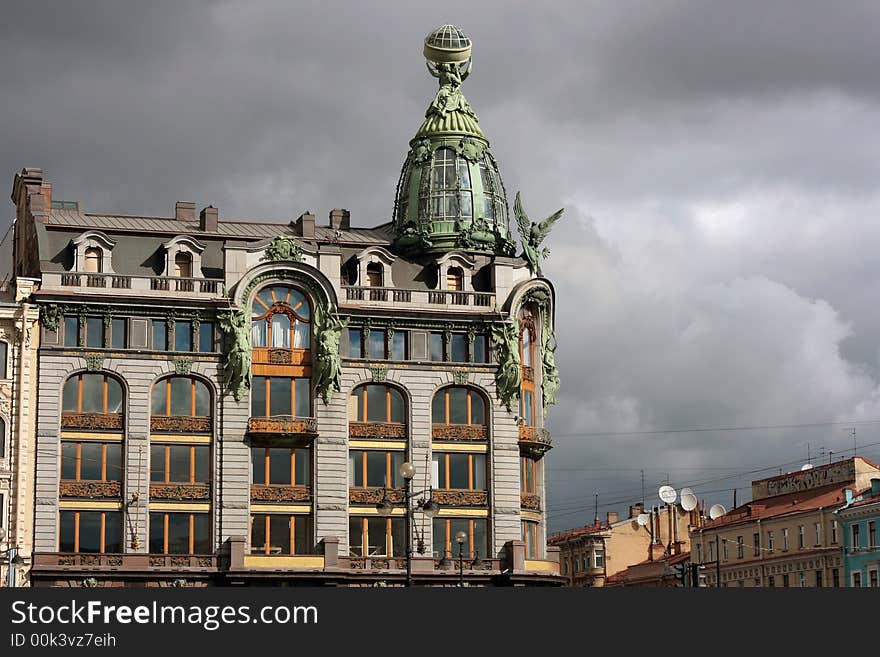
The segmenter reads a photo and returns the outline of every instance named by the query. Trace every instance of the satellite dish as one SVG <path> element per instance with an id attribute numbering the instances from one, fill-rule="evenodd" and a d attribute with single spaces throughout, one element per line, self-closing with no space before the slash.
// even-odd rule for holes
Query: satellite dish
<path id="1" fill-rule="evenodd" d="M 637 524 L 641 526 L 647 526 L 650 520 L 650 516 L 644 513 L 640 513 L 636 519 Z"/>
<path id="2" fill-rule="evenodd" d="M 709 511 L 709 516 L 712 521 L 722 516 L 727 512 L 724 506 L 720 504 L 713 504 Z"/>
<path id="3" fill-rule="evenodd" d="M 801 469 L 801 471 L 806 471 L 812 469 L 813 469 L 814 466 L 812 464 L 808 463 L 804 465 L 803 465 Z"/>
<path id="4" fill-rule="evenodd" d="M 686 511 L 691 511 L 697 507 L 698 501 L 696 496 L 691 492 L 686 493 L 682 491 L 680 501 L 682 508 Z"/>
<path id="5" fill-rule="evenodd" d="M 681 489 L 679 493 L 679 497 L 682 498 L 686 495 L 694 495 L 694 491 L 691 489 L 687 487 Z"/>
<path id="6" fill-rule="evenodd" d="M 659 496 L 662 501 L 669 504 L 674 503 L 676 499 L 677 495 L 676 491 L 670 486 L 662 486 L 659 490 Z"/>

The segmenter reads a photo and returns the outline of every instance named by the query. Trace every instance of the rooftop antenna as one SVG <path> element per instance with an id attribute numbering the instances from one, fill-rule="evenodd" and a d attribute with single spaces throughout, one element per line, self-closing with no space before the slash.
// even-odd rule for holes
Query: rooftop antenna
<path id="1" fill-rule="evenodd" d="M 598 507 L 598 498 L 599 496 L 597 491 L 595 494 L 595 502 L 594 521 L 594 525 L 598 526 L 599 524 Z"/>
<path id="2" fill-rule="evenodd" d="M 644 469 L 641 469 L 641 485 L 642 495 L 641 499 L 643 507 L 644 507 L 645 495 L 645 488 Z"/>

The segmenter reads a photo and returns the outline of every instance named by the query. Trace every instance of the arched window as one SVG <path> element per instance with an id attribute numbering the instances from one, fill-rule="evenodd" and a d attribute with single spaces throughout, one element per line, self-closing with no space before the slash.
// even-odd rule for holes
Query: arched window
<path id="1" fill-rule="evenodd" d="M 393 423 L 400 424 L 404 423 L 404 403 L 402 394 L 397 389 L 390 386 L 379 384 L 368 384 L 357 387 L 351 394 L 349 406 L 349 418 L 351 422 L 370 423 Z"/>
<path id="2" fill-rule="evenodd" d="M 521 388 L 520 395 L 520 414 L 521 422 L 526 426 L 535 426 L 535 369 L 536 365 L 535 354 L 535 345 L 537 338 L 536 326 L 532 309 L 524 305 L 519 312 L 520 332 Z"/>
<path id="3" fill-rule="evenodd" d="M 383 287 L 383 266 L 379 263 L 368 263 L 366 269 L 368 284 L 371 287 Z"/>
<path id="4" fill-rule="evenodd" d="M 175 255 L 174 266 L 174 275 L 177 277 L 183 277 L 187 278 L 192 277 L 192 256 L 188 253 L 180 251 Z"/>
<path id="5" fill-rule="evenodd" d="M 90 247 L 85 249 L 84 254 L 84 271 L 88 273 L 98 273 L 102 272 L 102 259 L 103 255 L 101 249 L 97 247 Z"/>
<path id="6" fill-rule="evenodd" d="M 6 423 L 4 419 L 0 417 L 0 459 L 5 458 L 6 454 L 5 452 L 6 440 Z M 2 514 L 2 509 L 0 509 L 0 514 Z M 0 520 L 2 520 L 2 515 L 0 515 Z"/>
<path id="7" fill-rule="evenodd" d="M 463 291 L 463 273 L 461 268 L 457 267 L 450 267 L 447 272 L 447 289 L 451 291 Z"/>
<path id="8" fill-rule="evenodd" d="M 432 422 L 436 425 L 472 425 L 485 427 L 487 422 L 485 402 L 482 396 L 474 390 L 461 386 L 449 386 L 439 390 L 434 397 L 432 405 Z"/>
<path id="9" fill-rule="evenodd" d="M 98 373 L 84 373 L 74 375 L 66 381 L 63 389 L 62 410 L 62 429 L 71 428 L 122 429 L 123 416 L 123 394 L 121 384 L 111 376 Z"/>
<path id="10" fill-rule="evenodd" d="M 8 343 L 0 340 L 0 379 L 4 379 L 8 378 Z"/>
<path id="11" fill-rule="evenodd" d="M 430 195 L 428 199 L 420 195 L 420 204 L 429 203 L 426 214 L 434 220 L 443 220 L 454 221 L 473 217 L 473 205 L 470 173 L 467 160 L 457 155 L 453 149 L 443 147 L 435 151 L 431 169 L 429 185 L 425 186 Z"/>
<path id="12" fill-rule="evenodd" d="M 294 288 L 285 286 L 273 286 L 261 290 L 255 298 L 252 305 L 252 346 L 256 348 L 268 347 L 294 349 L 308 349 L 310 345 L 310 306 L 304 295 Z"/>
<path id="13" fill-rule="evenodd" d="M 198 379 L 184 376 L 171 376 L 157 381 L 153 387 L 151 401 L 151 431 L 198 432 L 211 432 L 211 396 L 207 385 Z"/>

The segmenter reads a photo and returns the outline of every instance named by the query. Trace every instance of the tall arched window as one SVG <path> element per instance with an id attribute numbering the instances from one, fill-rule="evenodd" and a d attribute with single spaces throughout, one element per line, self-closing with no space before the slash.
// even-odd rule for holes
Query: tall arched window
<path id="1" fill-rule="evenodd" d="M 267 347 L 294 349 L 308 349 L 310 345 L 310 306 L 304 295 L 294 288 L 285 286 L 274 286 L 262 289 L 254 300 L 252 306 L 252 346 L 256 348 Z"/>
<path id="2" fill-rule="evenodd" d="M 6 423 L 4 419 L 0 416 L 0 459 L 5 458 L 6 456 Z M 0 509 L 0 514 L 2 514 L 2 509 Z M 0 515 L 0 520 L 2 520 L 2 515 Z"/>
<path id="3" fill-rule="evenodd" d="M 151 399 L 151 430 L 206 433 L 211 431 L 211 396 L 207 385 L 198 379 L 184 376 L 171 376 L 157 381 L 153 387 Z"/>
<path id="4" fill-rule="evenodd" d="M 0 340 L 0 379 L 4 379 L 8 378 L 8 355 L 9 351 L 8 347 L 8 343 Z"/>
<path id="5" fill-rule="evenodd" d="M 537 333 L 533 310 L 528 306 L 523 306 L 519 312 L 520 332 L 521 389 L 520 394 L 520 414 L 521 422 L 526 426 L 535 426 L 535 362 Z"/>
<path id="6" fill-rule="evenodd" d="M 427 198 L 422 191 L 420 195 L 420 205 L 430 204 L 420 214 L 430 215 L 432 219 L 454 221 L 473 217 L 473 202 L 471 190 L 471 180 L 467 160 L 457 155 L 453 149 L 444 147 L 435 150 L 430 175 L 429 185 L 422 186 L 430 194 Z M 428 171 L 423 168 L 423 175 Z"/>
<path id="7" fill-rule="evenodd" d="M 121 384 L 113 377 L 98 373 L 82 373 L 70 377 L 66 382 L 63 389 L 62 410 L 62 429 L 72 428 L 122 429 L 122 421 L 123 394 Z"/>
<path id="8" fill-rule="evenodd" d="M 402 556 L 404 549 L 404 520 L 401 516 L 375 517 L 376 504 L 385 499 L 395 505 L 403 502 L 404 480 L 399 469 L 406 459 L 407 433 L 405 400 L 401 392 L 392 386 L 381 384 L 366 384 L 355 388 L 351 394 L 349 404 L 349 500 L 350 506 L 349 539 L 350 553 L 355 556 Z"/>
<path id="9" fill-rule="evenodd" d="M 486 404 L 482 395 L 475 390 L 460 386 L 447 386 L 437 391 L 432 402 L 432 438 L 437 439 L 484 439 L 487 435 L 487 421 Z"/>
<path id="10" fill-rule="evenodd" d="M 84 254 L 84 271 L 88 273 L 98 273 L 102 272 L 102 257 L 103 255 L 101 249 L 97 247 L 90 247 L 85 249 Z"/>

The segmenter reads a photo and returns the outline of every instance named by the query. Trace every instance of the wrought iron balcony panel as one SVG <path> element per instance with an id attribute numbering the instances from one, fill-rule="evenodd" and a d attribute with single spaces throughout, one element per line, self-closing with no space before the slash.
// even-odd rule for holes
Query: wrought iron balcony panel
<path id="1" fill-rule="evenodd" d="M 473 490 L 449 489 L 433 489 L 432 494 L 432 499 L 442 506 L 486 507 L 488 504 L 488 495 L 487 491 Z"/>
<path id="2" fill-rule="evenodd" d="M 172 569 L 186 569 L 195 571 L 216 570 L 218 566 L 218 557 L 214 555 L 173 555 L 130 553 L 123 554 L 103 553 L 36 553 L 33 557 L 34 571 L 58 568 L 74 571 L 81 570 L 92 571 L 115 570 L 138 572 L 138 571 Z"/>
<path id="3" fill-rule="evenodd" d="M 278 416 L 270 417 L 251 417 L 248 421 L 248 434 L 252 436 L 301 438 L 310 441 L 318 435 L 317 419 L 309 417 Z"/>
<path id="4" fill-rule="evenodd" d="M 311 487 L 303 485 L 292 486 L 276 485 L 263 485 L 255 484 L 251 486 L 251 500 L 261 502 L 311 502 Z"/>
<path id="5" fill-rule="evenodd" d="M 154 482 L 150 484 L 150 499 L 178 500 L 210 500 L 210 483 L 197 483 L 193 484 L 185 483 L 156 483 Z"/>
<path id="6" fill-rule="evenodd" d="M 536 511 L 541 511 L 541 500 L 539 496 L 535 494 L 525 493 L 521 493 L 521 508 Z"/>
<path id="7" fill-rule="evenodd" d="M 369 422 L 349 422 L 349 437 L 354 438 L 381 439 L 406 439 L 406 425 L 399 423 Z"/>
<path id="8" fill-rule="evenodd" d="M 121 498 L 121 481 L 67 481 L 61 480 L 59 490 L 60 497 L 65 498 L 84 498 L 88 499 L 105 498 Z"/>
<path id="9" fill-rule="evenodd" d="M 542 428 L 523 426 L 519 426 L 519 446 L 522 455 L 537 459 L 541 457 L 552 448 L 551 437 L 549 430 Z"/>
<path id="10" fill-rule="evenodd" d="M 154 415 L 150 417 L 151 432 L 158 432 L 181 433 L 211 433 L 211 417 L 197 417 L 175 416 Z"/>
<path id="11" fill-rule="evenodd" d="M 352 504 L 370 504 L 374 505 L 379 503 L 386 499 L 395 504 L 402 504 L 404 501 L 404 490 L 396 488 L 368 487 L 351 487 L 349 490 L 349 502 Z"/>
<path id="12" fill-rule="evenodd" d="M 123 429 L 124 420 L 122 414 L 85 413 L 63 412 L 61 418 L 61 429 L 111 430 L 119 430 Z"/>
<path id="13" fill-rule="evenodd" d="M 487 427 L 482 425 L 441 424 L 432 424 L 432 439 L 436 440 L 459 441 L 479 441 L 487 439 Z"/>

